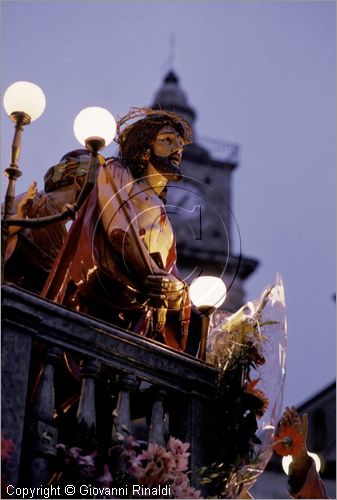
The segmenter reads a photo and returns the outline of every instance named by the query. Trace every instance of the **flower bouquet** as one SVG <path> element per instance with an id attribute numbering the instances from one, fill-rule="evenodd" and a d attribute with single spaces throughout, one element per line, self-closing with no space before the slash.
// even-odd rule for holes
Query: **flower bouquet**
<path id="1" fill-rule="evenodd" d="M 209 495 L 219 498 L 237 498 L 243 490 L 251 486 L 264 469 L 272 454 L 273 434 L 280 416 L 285 370 L 286 325 L 284 291 L 282 280 L 278 275 L 275 284 L 264 289 L 260 299 L 248 303 L 235 313 L 230 315 L 219 311 L 213 318 L 213 323 L 208 339 L 206 361 L 219 369 L 218 389 L 210 429 L 210 444 L 213 449 L 214 462 L 200 470 L 200 482 L 208 485 Z"/>
<path id="2" fill-rule="evenodd" d="M 50 481 L 50 485 L 59 486 L 61 493 L 66 485 L 70 483 L 80 492 L 82 497 L 93 498 L 176 498 L 183 499 L 202 498 L 200 491 L 191 486 L 188 472 L 189 448 L 189 443 L 184 443 L 174 437 L 170 437 L 165 448 L 154 443 L 145 444 L 145 442 L 136 440 L 133 435 L 125 436 L 117 433 L 111 446 L 107 449 L 98 449 L 88 453 L 77 447 L 70 448 L 62 444 L 57 445 L 57 452 L 58 470 L 53 475 Z"/>

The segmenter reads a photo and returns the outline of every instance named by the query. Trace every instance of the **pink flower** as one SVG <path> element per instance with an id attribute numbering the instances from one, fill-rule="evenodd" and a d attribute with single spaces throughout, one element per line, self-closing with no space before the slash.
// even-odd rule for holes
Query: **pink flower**
<path id="1" fill-rule="evenodd" d="M 97 479 L 97 483 L 102 486 L 109 487 L 111 484 L 113 479 L 108 466 L 107 464 L 104 464 L 104 474 L 100 477 Z"/>
<path id="2" fill-rule="evenodd" d="M 62 445 L 58 445 L 58 447 L 64 450 L 68 455 L 71 461 L 74 461 L 77 466 L 82 470 L 82 473 L 91 474 L 95 469 L 95 458 L 97 454 L 96 449 L 92 454 L 86 455 L 82 455 L 83 450 L 77 447 L 73 447 L 67 450 L 67 448 Z"/>
<path id="3" fill-rule="evenodd" d="M 181 473 L 175 477 L 174 481 L 171 486 L 172 491 L 174 498 L 184 499 L 201 498 L 201 492 L 190 486 L 190 482 L 188 477 L 185 473 Z"/>
<path id="4" fill-rule="evenodd" d="M 175 468 L 175 460 L 171 453 L 166 451 L 165 449 L 154 443 L 150 443 L 147 450 L 143 451 L 132 464 L 133 468 L 133 474 L 139 482 L 145 486 L 154 486 L 166 483 L 166 482 L 172 478 L 172 474 Z"/>
<path id="5" fill-rule="evenodd" d="M 188 462 L 190 454 L 187 450 L 190 447 L 189 443 L 184 443 L 177 439 L 170 436 L 167 446 L 168 451 L 172 453 L 175 461 L 175 468 L 177 472 L 183 472 L 187 471 L 188 467 Z"/>
<path id="6" fill-rule="evenodd" d="M 69 449 L 69 453 L 70 457 L 77 461 L 80 456 L 81 448 L 77 447 L 73 447 Z M 66 450 L 66 447 L 63 445 L 59 445 L 59 447 L 63 446 L 63 449 Z"/>
<path id="7" fill-rule="evenodd" d="M 5 462 L 9 460 L 11 454 L 14 448 L 14 442 L 10 439 L 5 439 L 1 433 L 1 460 Z"/>
<path id="8" fill-rule="evenodd" d="M 79 455 L 78 460 L 79 465 L 83 465 L 87 467 L 93 467 L 95 466 L 95 462 L 94 460 L 97 454 L 97 451 L 95 451 L 91 454 L 87 455 Z"/>
<path id="9" fill-rule="evenodd" d="M 190 446 L 190 444 L 188 443 L 184 443 L 178 439 L 175 438 L 171 436 L 167 444 L 167 449 L 170 451 L 175 454 L 182 454 L 186 452 Z"/>
<path id="10" fill-rule="evenodd" d="M 137 477 L 142 475 L 144 470 L 143 464 L 143 460 L 145 460 L 144 455 L 144 453 L 148 453 L 146 452 L 142 452 L 141 454 L 132 456 L 129 460 L 128 471 L 129 474 L 134 476 Z"/>

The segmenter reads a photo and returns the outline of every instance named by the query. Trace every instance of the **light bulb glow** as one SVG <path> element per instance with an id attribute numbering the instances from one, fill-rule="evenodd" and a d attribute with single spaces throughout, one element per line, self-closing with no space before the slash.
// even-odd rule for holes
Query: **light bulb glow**
<path id="1" fill-rule="evenodd" d="M 3 102 L 6 112 L 9 116 L 15 112 L 24 112 L 30 116 L 31 121 L 33 121 L 40 117 L 44 111 L 46 104 L 46 98 L 41 88 L 37 85 L 33 83 L 25 81 L 18 81 L 8 87 L 4 95 Z"/>
<path id="2" fill-rule="evenodd" d="M 85 146 L 85 140 L 91 137 L 98 137 L 104 139 L 106 146 L 111 143 L 115 136 L 116 132 L 116 121 L 112 114 L 104 108 L 100 107 L 88 107 L 79 112 L 74 121 L 74 132 L 75 136 L 80 143 Z"/>
<path id="3" fill-rule="evenodd" d="M 206 306 L 211 307 L 220 307 L 224 301 L 226 297 L 226 287 L 224 282 L 220 278 L 209 276 L 202 276 L 195 279 L 190 286 L 189 290 L 191 300 L 196 307 Z"/>
<path id="4" fill-rule="evenodd" d="M 282 467 L 284 472 L 288 475 L 289 473 L 289 467 L 292 462 L 292 458 L 291 455 L 286 455 L 288 456 L 283 456 L 282 461 Z M 321 468 L 321 461 L 319 457 L 316 453 L 308 452 L 308 455 L 313 458 L 317 472 L 319 472 Z"/>

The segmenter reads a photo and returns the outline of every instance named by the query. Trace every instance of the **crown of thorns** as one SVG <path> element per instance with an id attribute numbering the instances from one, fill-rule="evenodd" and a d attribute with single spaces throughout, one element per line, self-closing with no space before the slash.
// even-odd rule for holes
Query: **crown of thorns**
<path id="1" fill-rule="evenodd" d="M 192 130 L 188 121 L 184 118 L 176 113 L 163 110 L 154 110 L 148 107 L 138 108 L 140 107 L 132 107 L 128 113 L 117 121 L 117 128 L 116 141 L 121 147 L 126 140 L 130 132 L 136 127 L 138 128 L 143 126 L 154 125 L 159 123 L 164 126 L 166 124 L 174 126 L 176 128 L 186 144 L 190 143 L 192 140 Z M 127 125 L 125 125 L 132 120 L 134 122 Z"/>

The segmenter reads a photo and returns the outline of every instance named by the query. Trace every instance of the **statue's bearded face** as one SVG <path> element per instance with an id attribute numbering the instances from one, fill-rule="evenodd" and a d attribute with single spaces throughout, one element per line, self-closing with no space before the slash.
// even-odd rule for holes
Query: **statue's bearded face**
<path id="1" fill-rule="evenodd" d="M 158 133 L 151 146 L 149 161 L 155 168 L 169 180 L 181 180 L 182 176 L 180 166 L 184 143 L 183 139 L 176 129 L 170 125 L 165 125 Z"/>

